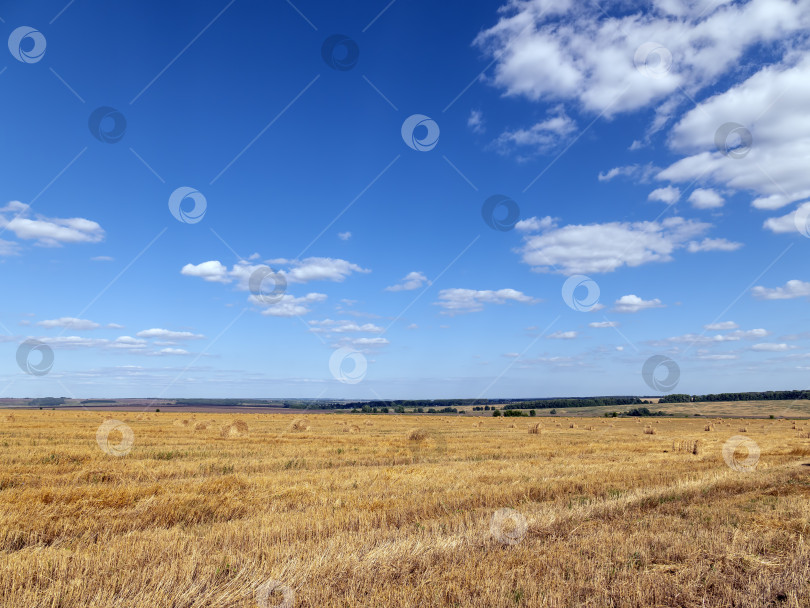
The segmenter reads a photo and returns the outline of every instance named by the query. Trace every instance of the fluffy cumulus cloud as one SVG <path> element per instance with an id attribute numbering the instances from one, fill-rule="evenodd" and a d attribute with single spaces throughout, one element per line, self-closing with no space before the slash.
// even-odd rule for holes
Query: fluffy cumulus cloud
<path id="1" fill-rule="evenodd" d="M 686 113 L 675 126 L 670 136 L 670 146 L 674 152 L 684 154 L 683 158 L 661 171 L 657 178 L 676 183 L 690 183 L 695 180 L 720 185 L 733 191 L 750 193 L 753 207 L 765 210 L 774 210 L 810 197 L 810 174 L 807 170 L 806 160 L 810 154 L 810 117 L 807 113 L 807 100 L 810 95 L 810 56 L 797 53 L 788 58 L 784 64 L 764 67 L 749 78 L 726 91 L 699 103 L 697 107 Z M 732 129 L 720 129 L 729 122 L 740 125 Z M 727 147 L 736 151 L 730 156 L 724 153 Z M 750 141 L 750 147 L 735 148 Z M 806 11 L 810 6 L 806 3 L 796 3 L 803 6 Z M 722 148 L 717 147 L 718 132 Z"/>
<path id="2" fill-rule="evenodd" d="M 478 36 L 475 42 L 496 61 L 494 84 L 510 96 L 521 96 L 533 100 L 574 100 L 586 111 L 609 115 L 656 105 L 663 106 L 662 112 L 672 111 L 673 102 L 668 99 L 682 89 L 692 96 L 722 75 L 735 68 L 744 53 L 755 45 L 780 41 L 802 32 L 810 25 L 810 5 L 788 0 L 751 0 L 742 4 L 721 0 L 711 3 L 664 0 L 634 5 L 617 0 L 597 4 L 570 0 L 510 0 L 502 10 L 502 16 L 498 23 Z"/>
<path id="3" fill-rule="evenodd" d="M 536 232 L 550 228 L 555 226 L 555 219 L 548 216 L 543 218 L 532 217 L 518 221 L 515 225 L 515 229 L 521 232 Z"/>
<path id="4" fill-rule="evenodd" d="M 38 322 L 36 325 L 47 328 L 59 328 L 72 329 L 76 331 L 92 330 L 100 327 L 100 324 L 94 322 L 89 320 L 70 317 L 62 317 L 57 319 L 45 320 Z"/>
<path id="5" fill-rule="evenodd" d="M 18 239 L 34 241 L 35 245 L 47 247 L 58 247 L 64 244 L 87 243 L 97 243 L 102 241 L 105 235 L 104 231 L 98 223 L 84 218 L 52 218 L 32 213 L 28 205 L 17 201 L 13 201 L 4 207 L 0 208 L 0 234 L 5 233 L 14 234 Z M 20 247 L 11 241 L 0 241 L 0 255 L 18 253 Z"/>
<path id="6" fill-rule="evenodd" d="M 704 325 L 704 329 L 708 331 L 722 331 L 738 329 L 739 325 L 735 322 L 731 321 L 726 321 L 724 322 L 719 322 L 711 324 Z"/>
<path id="7" fill-rule="evenodd" d="M 273 270 L 283 276 L 287 283 L 305 283 L 315 281 L 323 281 L 342 282 L 353 273 L 367 273 L 371 271 L 347 261 L 335 258 L 311 257 L 303 260 L 274 259 L 267 262 Z M 181 274 L 187 276 L 198 277 L 210 282 L 229 283 L 236 283 L 241 289 L 246 290 L 251 275 L 257 270 L 267 265 L 253 264 L 243 261 L 239 262 L 229 269 L 219 261 L 213 260 L 195 264 L 186 264 L 181 270 Z"/>
<path id="8" fill-rule="evenodd" d="M 268 302 L 263 299 L 252 295 L 248 298 L 251 303 L 264 307 L 261 314 L 266 316 L 283 317 L 288 317 L 301 316 L 310 312 L 309 304 L 326 301 L 327 297 L 325 294 L 313 292 L 301 297 L 296 297 L 290 294 L 285 294 L 277 301 Z"/>
<path id="9" fill-rule="evenodd" d="M 497 290 L 479 290 L 454 288 L 439 291 L 439 300 L 434 303 L 444 309 L 441 313 L 449 315 L 481 311 L 486 304 L 493 304 L 500 305 L 513 302 L 529 304 L 536 303 L 537 300 L 519 291 L 509 288 Z"/>
<path id="10" fill-rule="evenodd" d="M 636 313 L 645 310 L 655 308 L 660 308 L 664 306 L 660 300 L 656 298 L 651 300 L 645 300 L 638 296 L 633 294 L 629 294 L 621 297 L 614 303 L 614 312 L 621 313 Z"/>
<path id="11" fill-rule="evenodd" d="M 557 106 L 545 119 L 527 128 L 521 128 L 511 131 L 505 131 L 494 142 L 497 150 L 502 153 L 506 153 L 514 149 L 526 149 L 530 151 L 545 152 L 553 148 L 571 136 L 577 129 L 576 122 L 567 115 L 562 106 Z"/>
<path id="12" fill-rule="evenodd" d="M 672 186 L 666 186 L 668 187 L 659 188 L 651 192 L 648 196 L 648 200 L 662 202 L 668 204 L 672 204 L 678 201 L 680 197 L 680 189 Z"/>
<path id="13" fill-rule="evenodd" d="M 723 197 L 714 190 L 705 188 L 697 188 L 693 190 L 688 199 L 692 206 L 698 209 L 713 209 L 722 207 L 724 203 Z"/>
<path id="14" fill-rule="evenodd" d="M 810 282 L 795 280 L 789 280 L 783 287 L 768 288 L 761 286 L 757 286 L 752 289 L 753 296 L 759 299 L 768 300 L 772 300 L 793 299 L 803 297 L 810 297 Z"/>
<path id="15" fill-rule="evenodd" d="M 429 284 L 427 277 L 421 272 L 414 271 L 407 274 L 400 283 L 385 288 L 386 291 L 393 291 L 391 292 L 402 291 L 415 290 L 420 288 L 426 284 Z"/>
<path id="16" fill-rule="evenodd" d="M 589 327 L 596 328 L 614 328 L 619 326 L 619 322 L 606 321 L 601 322 L 593 322 L 589 323 Z"/>
<path id="17" fill-rule="evenodd" d="M 321 257 L 310 257 L 302 260 L 281 258 L 269 260 L 264 264 L 254 264 L 243 260 L 229 268 L 217 260 L 208 261 L 197 264 L 186 264 L 181 270 L 181 274 L 202 279 L 206 281 L 233 285 L 238 291 L 250 291 L 250 279 L 257 271 L 270 269 L 280 277 L 277 283 L 271 275 L 262 277 L 262 291 L 267 290 L 267 296 L 281 285 L 285 284 L 283 292 L 280 296 L 267 297 L 257 294 L 251 294 L 248 298 L 249 302 L 263 308 L 262 314 L 267 316 L 284 317 L 300 316 L 310 312 L 310 305 L 328 299 L 325 294 L 314 292 L 301 296 L 296 296 L 288 292 L 286 285 L 306 283 L 316 281 L 342 282 L 354 273 L 370 273 L 368 269 L 342 259 Z M 251 256 L 252 261 L 259 256 Z"/>
<path id="18" fill-rule="evenodd" d="M 582 225 L 570 225 L 524 236 L 524 241 L 518 251 L 522 256 L 522 261 L 538 272 L 556 272 L 568 275 L 612 272 L 624 266 L 634 267 L 649 263 L 671 261 L 676 250 L 686 248 L 695 237 L 702 236 L 711 226 L 706 223 L 672 216 L 659 222 L 654 221 L 630 223 L 622 222 Z M 703 245 L 696 245 L 698 251 L 722 248 L 719 244 L 704 241 Z"/>
<path id="19" fill-rule="evenodd" d="M 775 233 L 800 233 L 810 234 L 810 226 L 807 225 L 807 221 L 810 220 L 810 202 L 806 202 L 797 206 L 796 209 L 782 216 L 769 218 L 764 221 L 763 227 L 768 230 Z"/>

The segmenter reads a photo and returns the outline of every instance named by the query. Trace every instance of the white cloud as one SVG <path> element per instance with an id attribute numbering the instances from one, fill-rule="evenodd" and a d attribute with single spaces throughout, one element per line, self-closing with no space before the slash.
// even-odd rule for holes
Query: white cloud
<path id="1" fill-rule="evenodd" d="M 405 276 L 401 283 L 391 286 L 385 288 L 385 291 L 389 291 L 393 292 L 419 289 L 428 282 L 427 277 L 421 272 L 414 271 Z"/>
<path id="2" fill-rule="evenodd" d="M 759 343 L 751 346 L 751 350 L 757 351 L 770 352 L 781 352 L 798 348 L 794 345 L 790 345 L 783 343 Z"/>
<path id="3" fill-rule="evenodd" d="M 158 328 L 154 328 L 140 331 L 135 335 L 142 338 L 157 338 L 165 340 L 184 340 L 201 339 L 205 336 L 185 331 L 174 331 Z"/>
<path id="4" fill-rule="evenodd" d="M 614 312 L 621 313 L 636 313 L 640 311 L 655 308 L 660 308 L 664 306 L 659 299 L 645 300 L 633 294 L 629 294 L 621 297 L 614 303 Z"/>
<path id="5" fill-rule="evenodd" d="M 694 241 L 688 242 L 687 250 L 691 253 L 711 251 L 734 251 L 742 247 L 742 243 L 732 242 L 722 238 L 713 239 L 709 238 L 706 238 L 699 242 Z"/>
<path id="6" fill-rule="evenodd" d="M 470 114 L 467 121 L 467 125 L 473 132 L 478 133 L 483 133 L 485 129 L 483 115 L 481 111 L 473 109 Z"/>
<path id="7" fill-rule="evenodd" d="M 810 297 L 810 282 L 804 282 L 800 280 L 788 280 L 784 287 L 768 288 L 757 286 L 752 289 L 753 296 L 759 299 L 769 300 L 792 299 L 802 297 Z"/>
<path id="8" fill-rule="evenodd" d="M 712 324 L 704 325 L 704 329 L 711 331 L 722 331 L 727 330 L 738 329 L 739 325 L 732 321 L 726 321 Z"/>
<path id="9" fill-rule="evenodd" d="M 83 331 L 96 329 L 101 326 L 99 324 L 89 320 L 69 317 L 61 317 L 61 318 L 49 320 L 44 320 L 37 323 L 38 326 L 49 328 L 56 328 L 56 327 L 76 330 L 77 331 Z"/>
<path id="10" fill-rule="evenodd" d="M 279 301 L 268 305 L 262 300 L 252 295 L 249 297 L 249 301 L 255 304 L 261 305 L 266 307 L 260 314 L 268 316 L 285 317 L 301 316 L 310 312 L 309 304 L 323 301 L 327 299 L 326 294 L 316 293 L 310 293 L 302 297 L 295 297 L 289 294 L 283 295 Z"/>
<path id="11" fill-rule="evenodd" d="M 595 322 L 589 323 L 589 327 L 596 328 L 608 328 L 619 327 L 619 322 L 605 321 L 603 322 Z"/>
<path id="12" fill-rule="evenodd" d="M 515 225 L 515 229 L 520 232 L 539 232 L 556 226 L 555 219 L 549 216 L 542 218 L 532 217 L 518 221 Z"/>
<path id="13" fill-rule="evenodd" d="M 526 303 L 530 304 L 539 301 L 514 289 L 486 290 L 477 290 L 457 288 L 440 290 L 439 301 L 434 303 L 445 309 L 442 314 L 458 314 L 481 311 L 485 304 L 504 304 L 510 302 Z"/>
<path id="14" fill-rule="evenodd" d="M 376 337 L 374 338 L 360 338 L 352 340 L 352 344 L 359 347 L 366 346 L 379 346 L 389 344 L 389 342 L 387 339 L 380 337 Z"/>
<path id="15" fill-rule="evenodd" d="M 676 203 L 680 197 L 680 189 L 676 187 L 668 186 L 667 187 L 659 188 L 651 192 L 648 196 L 648 200 L 653 201 L 659 201 L 668 204 Z"/>
<path id="16" fill-rule="evenodd" d="M 517 147 L 528 147 L 540 152 L 545 152 L 556 146 L 576 131 L 578 125 L 565 112 L 563 106 L 557 106 L 549 117 L 544 120 L 533 125 L 527 129 L 519 129 L 502 133 L 495 141 L 496 148 L 502 152 L 507 152 Z"/>
<path id="17" fill-rule="evenodd" d="M 618 222 L 584 225 L 569 225 L 537 235 L 524 236 L 524 245 L 517 251 L 522 254 L 522 261 L 532 266 L 533 270 L 543 272 L 555 271 L 567 275 L 611 272 L 625 265 L 633 267 L 652 262 L 669 262 L 674 251 L 685 246 L 686 242 L 708 230 L 710 224 L 684 219 L 677 216 L 658 222 L 640 222 L 632 223 Z"/>
<path id="18" fill-rule="evenodd" d="M 610 181 L 617 177 L 626 177 L 631 178 L 639 182 L 644 183 L 648 182 L 652 176 L 660 172 L 660 168 L 655 167 L 651 164 L 641 165 L 635 164 L 633 165 L 615 167 L 606 172 L 600 172 L 598 175 L 598 181 Z"/>
<path id="19" fill-rule="evenodd" d="M 796 214 L 800 211 L 804 214 L 810 214 L 810 202 L 806 202 L 797 206 L 795 210 L 783 216 L 769 218 L 763 223 L 763 227 L 775 233 L 792 233 L 799 234 L 796 224 Z"/>
<path id="20" fill-rule="evenodd" d="M 162 349 L 153 354 L 160 356 L 164 356 L 173 355 L 178 356 L 189 355 L 190 353 L 183 349 L 175 348 L 171 348 L 167 347 Z"/>
<path id="21" fill-rule="evenodd" d="M 795 52 L 786 58 L 784 65 L 764 67 L 750 78 L 726 91 L 699 103 L 697 107 L 686 113 L 673 129 L 670 140 L 671 149 L 686 156 L 660 172 L 657 178 L 679 183 L 700 180 L 717 184 L 737 192 L 753 192 L 752 206 L 761 209 L 776 209 L 797 201 L 810 197 L 810 174 L 807 170 L 806 160 L 810 154 L 810 116 L 807 112 L 807 100 L 810 95 L 810 55 Z M 748 153 L 739 158 L 728 157 L 716 148 L 715 137 L 719 127 L 731 121 L 739 124 L 751 134 L 752 142 Z M 729 133 L 729 143 L 733 146 L 739 141 L 740 129 Z M 810 3 L 794 3 L 793 8 L 807 13 L 810 9 Z M 786 6 L 776 0 L 777 13 L 781 13 Z M 807 22 L 805 13 L 798 22 Z M 748 5 L 759 4 L 753 0 Z"/>
<path id="22" fill-rule="evenodd" d="M 724 205 L 724 200 L 722 196 L 712 189 L 696 188 L 690 195 L 689 199 L 688 199 L 694 208 L 703 209 L 710 209 L 719 208 Z"/>
<path id="23" fill-rule="evenodd" d="M 494 83 L 509 96 L 521 96 L 533 100 L 577 100 L 585 110 L 597 114 L 604 111 L 606 116 L 661 103 L 658 122 L 665 120 L 682 89 L 692 96 L 722 75 L 736 68 L 743 54 L 752 47 L 773 42 L 782 42 L 806 30 L 810 24 L 810 7 L 807 3 L 784 0 L 754 0 L 744 3 L 716 2 L 713 6 L 695 2 L 658 1 L 644 11 L 620 2 L 603 5 L 547 0 L 521 1 L 511 0 L 501 11 L 503 15 L 496 25 L 478 35 L 475 42 L 496 60 Z M 659 77 L 650 77 L 634 67 L 634 58 L 641 45 L 654 41 L 668 50 L 672 58 L 671 68 L 660 72 Z"/>
<path id="24" fill-rule="evenodd" d="M 321 280 L 327 281 L 340 282 L 353 273 L 369 273 L 370 271 L 348 261 L 334 258 L 312 257 L 302 260 L 289 260 L 281 258 L 268 261 L 278 273 L 284 276 L 288 283 L 304 283 Z M 218 261 L 214 260 L 201 263 L 197 265 L 187 264 L 181 269 L 181 274 L 188 276 L 195 276 L 211 282 L 230 283 L 236 281 L 238 288 L 244 291 L 248 289 L 249 279 L 253 272 L 262 267 L 242 261 L 234 265 L 230 270 Z M 286 270 L 280 267 L 287 266 Z"/>
<path id="25" fill-rule="evenodd" d="M 29 206 L 14 200 L 0 210 L 0 229 L 14 233 L 19 239 L 36 241 L 36 245 L 48 247 L 58 247 L 64 244 L 83 243 L 97 243 L 102 241 L 105 235 L 104 231 L 98 223 L 82 218 L 50 218 L 37 214 L 31 220 Z M 6 217 L 6 213 L 10 215 L 10 219 Z"/>
<path id="26" fill-rule="evenodd" d="M 351 231 L 348 231 L 344 232 L 338 233 L 338 237 L 342 240 L 346 241 L 350 239 L 352 235 Z"/>
<path id="27" fill-rule="evenodd" d="M 107 262 L 114 261 L 114 258 L 109 256 L 96 256 L 91 258 L 91 261 Z"/>
<path id="28" fill-rule="evenodd" d="M 551 334 L 546 337 L 549 339 L 559 339 L 568 340 L 575 339 L 578 334 L 576 331 L 559 331 Z"/>
<path id="29" fill-rule="evenodd" d="M 228 275 L 227 268 L 218 261 L 214 260 L 201 263 L 196 265 L 190 264 L 186 264 L 181 270 L 181 274 L 188 276 L 198 277 L 210 282 L 228 283 L 232 280 Z"/>
<path id="30" fill-rule="evenodd" d="M 355 322 L 344 320 L 338 320 L 327 319 L 323 320 L 310 320 L 308 325 L 312 326 L 310 330 L 314 333 L 351 333 L 356 332 L 381 333 L 385 330 L 381 327 L 371 323 L 367 323 L 360 325 Z"/>

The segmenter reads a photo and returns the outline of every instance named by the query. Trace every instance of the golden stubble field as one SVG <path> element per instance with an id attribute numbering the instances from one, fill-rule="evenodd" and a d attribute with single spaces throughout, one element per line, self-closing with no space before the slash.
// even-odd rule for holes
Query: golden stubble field
<path id="1" fill-rule="evenodd" d="M 538 419 L 337 415 L 244 415 L 0 410 L 0 606 L 16 607 L 229 608 L 480 606 L 485 607 L 562 606 L 810 606 L 810 423 L 781 420 L 589 419 L 543 419 L 537 433 L 528 432 Z"/>

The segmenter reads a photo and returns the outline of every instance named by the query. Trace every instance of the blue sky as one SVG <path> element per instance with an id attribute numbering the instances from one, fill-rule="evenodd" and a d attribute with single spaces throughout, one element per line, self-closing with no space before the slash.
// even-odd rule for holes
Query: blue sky
<path id="1" fill-rule="evenodd" d="M 643 363 L 657 354 L 676 362 L 678 393 L 807 388 L 810 362 L 808 247 L 810 121 L 805 112 L 810 88 L 809 3 L 788 1 L 605 3 L 600 7 L 550 0 L 483 2 L 249 2 L 104 3 L 36 1 L 2 7 L 0 27 L 10 43 L 0 59 L 2 197 L 0 201 L 0 386 L 3 396 L 146 396 L 359 398 L 527 397 L 659 393 L 666 366 L 645 382 Z M 55 355 L 48 373 L 24 373 L 16 353 L 26 339 L 40 342 Z M 513 208 L 520 220 L 493 230 L 481 214 L 487 198 L 501 196 L 497 219 Z M 202 205 L 191 218 L 192 198 L 169 210 L 174 193 L 194 192 Z M 338 33 L 350 41 L 325 52 L 337 69 L 323 59 L 325 41 Z M 39 369 L 35 348 L 26 371 Z"/>

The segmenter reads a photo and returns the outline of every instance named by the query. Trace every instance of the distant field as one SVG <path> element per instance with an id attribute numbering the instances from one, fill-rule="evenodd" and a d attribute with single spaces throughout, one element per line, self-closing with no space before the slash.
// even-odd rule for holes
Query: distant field
<path id="1" fill-rule="evenodd" d="M 724 402 L 664 403 L 651 403 L 641 406 L 619 406 L 557 409 L 559 415 L 578 416 L 604 416 L 605 412 L 625 412 L 635 407 L 646 407 L 652 411 L 662 411 L 679 416 L 684 415 L 694 416 L 696 414 L 707 417 L 717 416 L 767 418 L 771 415 L 792 418 L 810 418 L 810 400 L 801 400 L 797 401 L 746 401 Z M 549 416 L 548 410 L 536 410 L 539 416 Z"/>
<path id="2" fill-rule="evenodd" d="M 33 608 L 116 607 L 138 608 L 403 607 L 667 606 L 810 607 L 810 423 L 780 420 L 712 421 L 689 419 L 541 419 L 537 435 L 528 432 L 538 419 L 337 415 L 112 413 L 127 426 L 105 433 L 106 413 L 80 411 L 0 411 L 0 606 Z M 743 435 L 753 442 L 746 448 L 724 448 L 732 437 Z"/>

